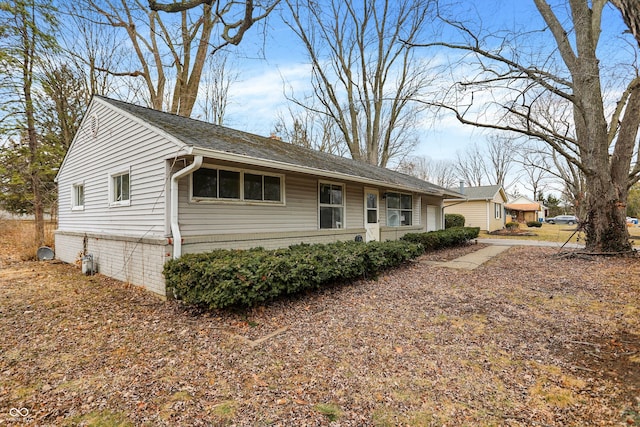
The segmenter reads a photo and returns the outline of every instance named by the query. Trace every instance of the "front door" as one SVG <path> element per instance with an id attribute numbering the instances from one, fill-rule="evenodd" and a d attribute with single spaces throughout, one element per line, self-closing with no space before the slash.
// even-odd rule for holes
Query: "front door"
<path id="1" fill-rule="evenodd" d="M 378 190 L 365 188 L 364 202 L 365 210 L 365 214 L 366 242 L 379 240 L 380 233 L 379 220 L 379 195 Z"/>

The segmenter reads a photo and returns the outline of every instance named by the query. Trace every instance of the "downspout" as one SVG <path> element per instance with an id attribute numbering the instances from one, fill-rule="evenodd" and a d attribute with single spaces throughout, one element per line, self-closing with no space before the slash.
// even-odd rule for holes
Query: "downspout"
<path id="1" fill-rule="evenodd" d="M 173 174 L 171 178 L 170 189 L 171 204 L 170 221 L 173 245 L 173 258 L 176 259 L 180 257 L 182 252 L 182 238 L 179 227 L 178 218 L 178 205 L 179 201 L 178 194 L 178 181 L 183 177 L 195 171 L 201 167 L 203 160 L 203 156 L 199 155 L 194 157 L 193 163 Z"/>

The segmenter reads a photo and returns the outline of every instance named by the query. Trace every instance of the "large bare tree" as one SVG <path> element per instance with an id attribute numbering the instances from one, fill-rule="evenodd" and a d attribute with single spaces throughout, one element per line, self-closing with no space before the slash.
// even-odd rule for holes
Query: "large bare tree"
<path id="1" fill-rule="evenodd" d="M 452 161 L 440 159 L 436 160 L 426 156 L 408 156 L 401 161 L 398 165 L 397 170 L 445 188 L 458 188 L 459 182 L 456 172 L 455 166 Z"/>
<path id="2" fill-rule="evenodd" d="M 207 58 L 208 70 L 205 74 L 201 92 L 202 94 L 199 104 L 200 110 L 203 114 L 202 120 L 219 125 L 224 125 L 227 108 L 230 102 L 230 90 L 233 84 L 237 82 L 240 73 L 234 66 L 227 52 L 220 52 L 215 55 L 212 55 Z"/>
<path id="3" fill-rule="evenodd" d="M 537 34 L 483 34 L 457 18 L 442 17 L 451 28 L 458 31 L 460 38 L 424 45 L 443 47 L 465 54 L 464 63 L 472 62 L 473 72 L 458 80 L 446 98 L 430 103 L 453 112 L 461 123 L 519 133 L 544 141 L 583 175 L 586 188 L 584 223 L 587 249 L 592 252 L 627 253 L 632 250 L 625 221 L 625 210 L 628 188 L 640 178 L 640 163 L 638 157 L 638 128 L 640 124 L 640 78 L 632 66 L 616 68 L 618 81 L 625 80 L 618 98 L 609 109 L 606 97 L 614 91 L 604 91 L 604 68 L 602 63 L 610 58 L 598 57 L 602 27 L 602 14 L 608 0 L 567 0 L 553 7 L 545 0 L 534 0 L 534 4 L 545 26 L 545 33 L 555 48 L 546 51 L 527 52 Z M 559 132 L 547 123 L 548 98 L 565 102 L 571 109 L 567 132 Z M 632 64 L 639 51 L 628 54 L 628 64 Z M 482 96 L 490 91 L 491 97 Z"/>
<path id="4" fill-rule="evenodd" d="M 476 142 L 465 149 L 465 150 L 456 152 L 455 168 L 459 178 L 467 185 L 472 186 L 478 186 L 494 184 L 488 181 L 488 171 L 484 156 L 484 148 L 480 147 Z"/>
<path id="5" fill-rule="evenodd" d="M 279 114 L 274 127 L 274 136 L 292 144 L 302 146 L 307 148 L 340 156 L 344 156 L 348 154 L 348 150 L 343 141 L 341 133 L 337 128 L 336 123 L 329 117 L 314 110 L 306 110 L 298 111 L 290 107 L 287 112 Z"/>
<path id="6" fill-rule="evenodd" d="M 334 121 L 352 158 L 385 167 L 391 159 L 407 152 L 417 141 L 413 131 L 419 105 L 411 101 L 419 97 L 430 80 L 425 63 L 414 56 L 410 43 L 416 41 L 430 22 L 431 0 L 372 0 L 364 2 L 352 0 L 329 0 L 322 2 L 311 0 L 286 0 L 290 14 L 284 19 L 302 42 L 312 67 L 313 103 L 294 96 L 289 97 L 300 106 L 324 115 Z"/>
<path id="7" fill-rule="evenodd" d="M 279 0 L 253 1 L 216 0 L 197 2 L 162 3 L 124 0 L 110 2 L 99 0 L 83 0 L 86 5 L 102 17 L 103 23 L 124 30 L 130 43 L 137 62 L 129 69 L 113 69 L 105 70 L 116 76 L 126 76 L 143 79 L 147 90 L 148 102 L 152 108 L 190 117 L 197 99 L 204 66 L 207 56 L 226 46 L 239 44 L 248 30 L 257 22 L 267 17 Z M 212 40 L 216 31 L 220 36 L 220 40 Z M 167 15 L 163 12 L 173 12 Z"/>
<path id="8" fill-rule="evenodd" d="M 543 153 L 535 149 L 527 148 L 523 148 L 518 154 L 515 161 L 520 165 L 521 175 L 521 182 L 526 190 L 528 190 L 532 200 L 539 200 L 539 195 L 546 192 L 550 179 L 552 179 L 552 175 L 547 166 L 547 156 Z"/>
<path id="9" fill-rule="evenodd" d="M 485 144 L 473 143 L 464 150 L 456 153 L 455 169 L 460 179 L 461 180 L 472 186 L 493 185 L 499 185 L 505 188 L 509 187 L 518 179 L 513 179 L 509 176 L 515 162 L 516 147 L 515 140 L 512 136 L 492 134 L 488 136 Z"/>

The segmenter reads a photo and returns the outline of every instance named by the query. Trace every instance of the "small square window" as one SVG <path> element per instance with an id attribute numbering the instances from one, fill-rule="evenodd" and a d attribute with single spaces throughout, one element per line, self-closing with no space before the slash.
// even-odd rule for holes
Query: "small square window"
<path id="1" fill-rule="evenodd" d="M 218 179 L 217 174 L 218 170 L 214 169 L 203 168 L 196 171 L 193 175 L 193 197 L 217 198 L 218 192 L 217 185 Z"/>
<path id="2" fill-rule="evenodd" d="M 75 184 L 72 188 L 72 210 L 84 210 L 84 184 Z"/>

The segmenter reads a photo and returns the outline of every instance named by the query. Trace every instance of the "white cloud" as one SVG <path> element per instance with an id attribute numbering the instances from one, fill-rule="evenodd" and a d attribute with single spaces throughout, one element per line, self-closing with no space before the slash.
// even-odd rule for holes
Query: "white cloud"
<path id="1" fill-rule="evenodd" d="M 233 84 L 230 91 L 230 103 L 227 109 L 227 125 L 250 132 L 266 136 L 270 133 L 277 118 L 278 112 L 286 109 L 288 102 L 284 94 L 284 89 L 291 87 L 295 91 L 304 90 L 309 84 L 310 66 L 306 64 L 285 64 L 275 67 L 263 63 L 244 72 L 239 81 Z"/>

